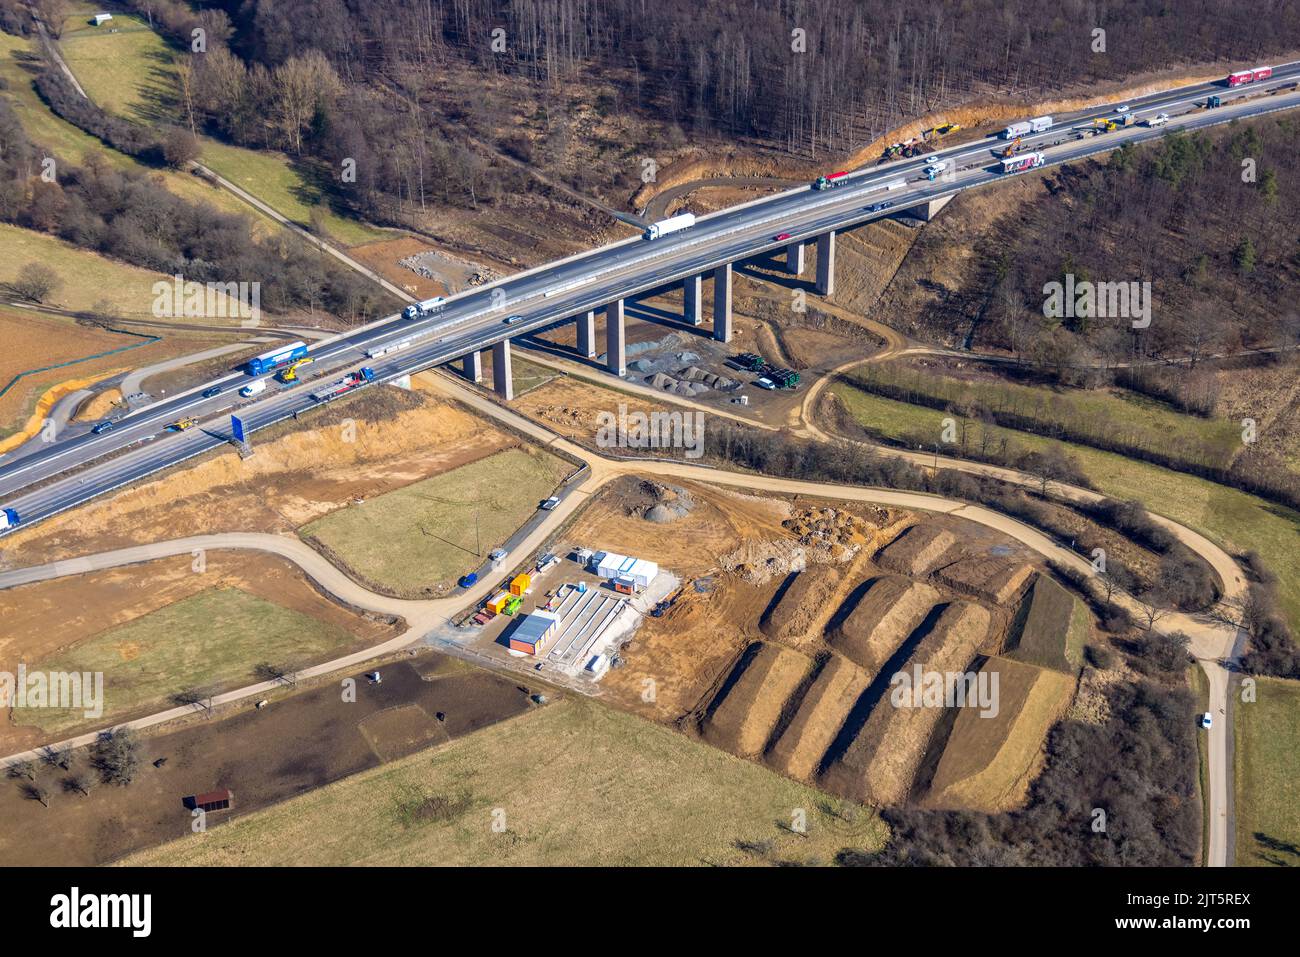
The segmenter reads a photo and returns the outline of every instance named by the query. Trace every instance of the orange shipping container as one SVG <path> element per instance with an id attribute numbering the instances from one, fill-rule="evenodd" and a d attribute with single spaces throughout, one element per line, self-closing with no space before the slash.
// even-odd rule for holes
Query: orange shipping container
<path id="1" fill-rule="evenodd" d="M 511 581 L 509 588 L 511 594 L 517 596 L 523 596 L 528 589 L 531 583 L 531 576 L 527 573 L 521 573 Z"/>
<path id="2" fill-rule="evenodd" d="M 488 610 L 495 614 L 501 614 L 503 611 L 510 597 L 508 593 L 503 591 L 498 593 L 488 601 L 486 606 Z"/>

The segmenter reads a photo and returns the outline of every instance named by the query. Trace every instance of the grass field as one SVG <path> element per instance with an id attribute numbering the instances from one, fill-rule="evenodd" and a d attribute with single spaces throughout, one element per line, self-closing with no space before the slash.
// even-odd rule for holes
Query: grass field
<path id="1" fill-rule="evenodd" d="M 1202 809 L 1202 841 L 1200 861 L 1203 867 L 1209 844 L 1208 763 L 1208 735 L 1201 733 L 1196 736 L 1198 757 L 1198 795 Z M 1208 678 L 1199 665 L 1193 664 L 1187 668 L 1188 681 L 1196 700 L 1198 713 L 1204 713 L 1210 709 Z"/>
<path id="2" fill-rule="evenodd" d="M 1293 632 L 1300 634 L 1300 513 L 1216 483 L 1118 455 L 1071 443 L 1058 443 L 1074 456 L 1100 491 L 1115 498 L 1140 500 L 1147 508 L 1201 532 L 1232 552 L 1257 551 L 1279 579 L 1279 595 Z M 830 390 L 841 399 L 852 416 L 867 430 L 893 440 L 922 431 L 939 437 L 943 412 L 886 399 L 838 383 Z M 1051 439 L 988 425 L 994 443 L 1004 438 L 1025 449 L 1045 449 L 1056 443 Z M 984 425 L 970 420 L 962 420 L 976 436 Z"/>
<path id="3" fill-rule="evenodd" d="M 862 808 L 850 824 L 822 809 L 829 799 L 812 789 L 665 728 L 583 699 L 565 700 L 441 746 L 311 792 L 259 813 L 126 859 L 127 865 L 547 865 L 734 865 L 767 861 L 829 863 L 841 847 L 878 849 L 884 837 L 884 825 Z M 806 835 L 788 830 L 799 808 L 806 814 Z M 737 848 L 737 841 L 757 845 L 748 851 Z"/>
<path id="4" fill-rule="evenodd" d="M 550 368 L 528 361 L 520 357 L 519 353 L 515 352 L 511 362 L 515 394 L 519 396 L 530 390 L 538 387 L 558 377 L 558 373 Z"/>
<path id="5" fill-rule="evenodd" d="M 93 9 L 79 5 L 59 45 L 69 66 L 90 97 L 105 110 L 147 124 L 176 119 L 171 103 L 175 96 L 174 52 L 145 22 L 134 16 L 114 13 L 116 33 L 84 23 Z M 301 226 L 310 226 L 312 209 L 319 208 L 324 228 L 332 238 L 348 246 L 390 237 L 388 233 L 332 213 L 319 190 L 305 181 L 283 154 L 250 150 L 204 138 L 202 160 L 210 168 L 258 197 Z M 168 173 L 168 186 L 186 197 L 219 192 L 190 175 Z M 263 220 L 262 216 L 232 195 L 223 192 L 219 205 Z M 192 180 L 182 187 L 175 180 Z"/>
<path id="6" fill-rule="evenodd" d="M 78 311 L 85 311 L 102 302 L 109 306 L 113 314 L 123 317 L 150 318 L 155 297 L 151 288 L 155 282 L 172 282 L 168 276 L 123 263 L 80 248 L 49 235 L 0 222 L 0 284 L 12 283 L 23 266 L 32 261 L 38 261 L 50 267 L 60 277 L 61 285 L 48 300 L 47 305 Z"/>
<path id="7" fill-rule="evenodd" d="M 104 110 L 144 123 L 154 123 L 159 117 L 159 106 L 173 96 L 175 87 L 174 54 L 161 37 L 136 15 L 114 12 L 112 24 L 96 27 L 87 22 L 95 10 L 83 4 L 73 4 L 74 11 L 59 41 L 60 49 L 70 68 L 90 98 Z"/>
<path id="8" fill-rule="evenodd" d="M 58 655 L 29 666 L 34 671 L 104 672 L 104 724 L 139 707 L 165 705 L 171 694 L 193 688 L 252 681 L 258 663 L 289 664 L 321 657 L 350 643 L 352 637 L 339 626 L 329 625 L 234 588 L 211 588 L 105 632 Z M 15 723 L 35 725 L 48 732 L 70 727 L 83 721 L 83 712 L 61 709 L 15 710 Z"/>
<path id="9" fill-rule="evenodd" d="M 525 521 L 571 469 L 567 463 L 547 453 L 518 448 L 501 451 L 480 460 L 336 512 L 300 528 L 303 538 L 318 541 L 367 581 L 401 594 L 413 594 L 456 578 L 479 565 Z"/>
<path id="10" fill-rule="evenodd" d="M 1236 864 L 1240 866 L 1300 865 L 1300 686 L 1300 682 L 1259 677 L 1255 703 L 1237 702 L 1234 707 L 1235 735 L 1235 768 Z"/>
<path id="11" fill-rule="evenodd" d="M 56 159 L 77 164 L 84 163 L 88 155 L 94 153 L 105 158 L 113 168 L 148 173 L 163 183 L 169 191 L 190 201 L 208 203 L 228 212 L 249 215 L 262 233 L 271 231 L 270 221 L 252 215 L 251 209 L 231 194 L 204 182 L 192 174 L 173 171 L 152 169 L 124 154 L 108 147 L 98 140 L 55 115 L 38 96 L 33 85 L 35 67 L 40 61 L 36 58 L 34 41 L 0 32 L 0 75 L 9 85 L 5 92 L 28 137 L 35 143 L 52 152 Z"/>
<path id="12" fill-rule="evenodd" d="M 218 174 L 236 184 L 272 207 L 288 219 L 303 227 L 310 227 L 313 209 L 319 210 L 324 228 L 329 237 L 346 246 L 350 246 L 392 238 L 393 234 L 333 213 L 319 189 L 306 181 L 283 154 L 267 151 L 253 151 L 204 137 L 202 141 L 202 162 Z"/>
<path id="13" fill-rule="evenodd" d="M 1094 442 L 1119 443 L 1128 448 L 1154 451 L 1172 459 L 1227 468 L 1242 446 L 1239 425 L 1229 421 L 1206 418 L 1180 413 L 1164 404 L 1133 393 L 1096 390 L 1055 389 L 1000 381 L 970 381 L 896 363 L 867 364 L 849 375 L 850 380 L 862 383 L 874 392 L 907 400 L 923 395 L 928 400 L 959 405 L 977 403 L 997 414 L 1012 415 L 1046 431 L 1056 426 Z"/>

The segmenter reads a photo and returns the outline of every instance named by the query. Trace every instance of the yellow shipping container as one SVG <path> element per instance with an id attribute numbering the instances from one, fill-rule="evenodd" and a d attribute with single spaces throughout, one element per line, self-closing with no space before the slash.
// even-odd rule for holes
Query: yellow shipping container
<path id="1" fill-rule="evenodd" d="M 523 596 L 528 589 L 531 583 L 531 576 L 527 573 L 521 573 L 511 581 L 509 588 L 511 594 L 517 596 Z"/>
<path id="2" fill-rule="evenodd" d="M 501 614 L 510 598 L 509 593 L 502 591 L 495 595 L 488 601 L 486 606 L 488 610 L 494 614 Z"/>

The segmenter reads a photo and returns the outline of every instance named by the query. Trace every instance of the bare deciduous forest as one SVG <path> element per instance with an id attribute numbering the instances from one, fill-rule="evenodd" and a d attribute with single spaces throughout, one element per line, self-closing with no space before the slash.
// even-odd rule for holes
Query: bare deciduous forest
<path id="1" fill-rule="evenodd" d="M 336 169 L 344 158 L 356 160 L 357 182 L 344 184 L 329 176 L 336 200 L 376 219 L 396 216 L 404 204 L 438 201 L 472 206 L 497 188 L 478 160 L 446 134 L 469 115 L 509 115 L 492 81 L 519 81 L 544 91 L 599 78 L 617 83 L 610 110 L 665 121 L 696 134 L 740 136 L 804 157 L 854 148 L 910 117 L 982 96 L 1031 98 L 1070 85 L 1105 82 L 1185 63 L 1254 58 L 1300 46 L 1300 10 L 1289 4 L 1245 2 L 1226 17 L 1219 5 L 1195 0 L 1131 3 L 1118 10 L 1077 0 L 1051 5 L 983 0 L 957 4 L 903 0 L 759 0 L 704 3 L 664 0 L 225 0 L 196 13 L 177 0 L 134 0 L 133 5 L 186 50 L 196 25 L 206 30 L 207 52 L 193 57 L 183 75 L 180 110 L 184 121 L 245 145 L 281 148 Z M 431 107 L 431 95 L 449 69 L 470 67 L 484 78 L 482 97 L 448 113 Z M 1094 30 L 1104 30 L 1105 52 L 1095 52 Z"/>

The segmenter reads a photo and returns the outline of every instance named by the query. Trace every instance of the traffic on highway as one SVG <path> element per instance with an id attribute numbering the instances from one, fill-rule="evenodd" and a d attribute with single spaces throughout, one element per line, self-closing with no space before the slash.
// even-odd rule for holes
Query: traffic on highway
<path id="1" fill-rule="evenodd" d="M 232 440 L 230 413 L 239 413 L 246 435 L 334 398 L 322 387 L 340 377 L 370 372 L 356 386 L 388 381 L 545 328 L 622 298 L 643 294 L 709 270 L 946 197 L 1026 170 L 1076 160 L 1154 137 L 1300 106 L 1300 63 L 1272 67 L 1260 80 L 1231 86 L 1224 80 L 1179 88 L 1052 118 L 1042 128 L 1016 132 L 1017 152 L 1007 158 L 1008 137 L 997 134 L 916 157 L 889 161 L 860 171 L 821 178 L 827 185 L 794 189 L 700 217 L 676 218 L 676 224 L 511 276 L 492 285 L 406 307 L 404 311 L 315 344 L 295 343 L 271 349 L 250 366 L 135 410 L 100 429 L 91 424 L 69 428 L 38 450 L 0 457 L 0 503 L 21 517 L 1 532 L 42 519 Z M 310 357 L 312 377 L 278 375 L 285 366 Z M 1133 116 L 1131 123 L 1112 123 L 1116 116 Z"/>

